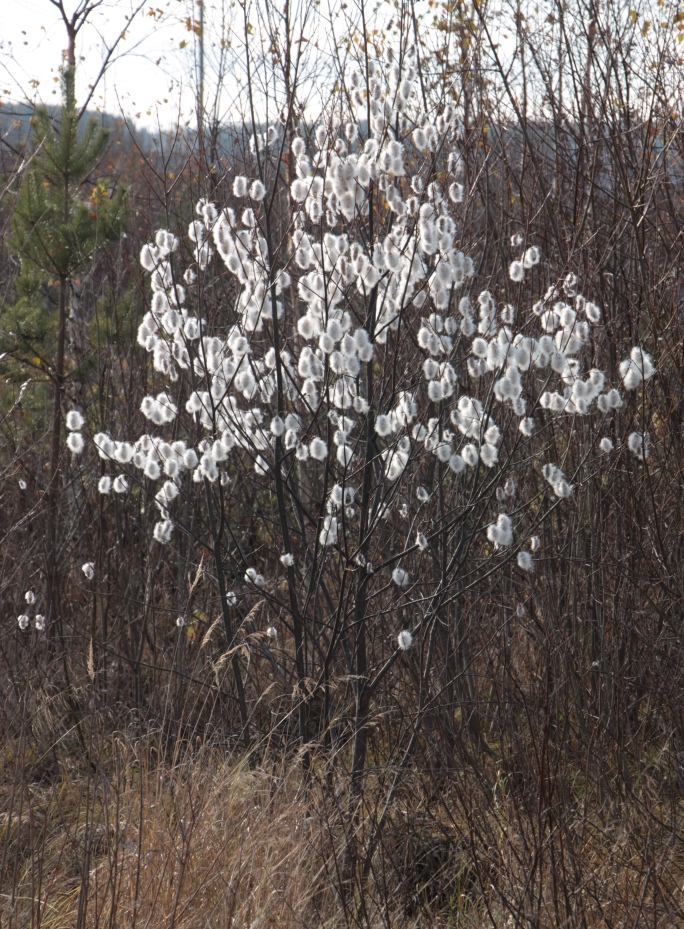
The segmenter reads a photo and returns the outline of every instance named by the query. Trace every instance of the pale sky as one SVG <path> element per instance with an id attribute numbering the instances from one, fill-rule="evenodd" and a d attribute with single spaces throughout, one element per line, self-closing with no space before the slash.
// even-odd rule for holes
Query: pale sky
<path id="1" fill-rule="evenodd" d="M 158 117 L 162 125 L 174 125 L 180 109 L 183 121 L 194 120 L 194 34 L 187 29 L 186 18 L 193 14 L 193 0 L 152 0 L 145 5 L 114 55 L 119 59 L 109 66 L 105 78 L 97 87 L 91 105 L 116 114 L 122 108 L 139 123 L 154 127 Z M 0 40 L 0 99 L 5 102 L 29 99 L 49 103 L 59 101 L 58 72 L 67 43 L 66 32 L 58 11 L 48 0 L 2 0 Z M 85 100 L 88 85 L 94 82 L 101 67 L 107 46 L 126 28 L 126 17 L 137 4 L 135 0 L 105 0 L 100 9 L 93 13 L 78 42 L 77 93 L 79 101 Z M 69 14 L 77 7 L 78 0 L 63 0 Z M 217 4 L 208 0 L 207 8 Z"/>
<path id="2" fill-rule="evenodd" d="M 195 125 L 195 103 L 197 38 L 189 26 L 197 14 L 196 0 L 145 0 L 90 101 L 90 109 L 103 109 L 115 115 L 122 111 L 138 126 L 170 128 L 179 123 Z M 0 99 L 9 108 L 10 102 L 30 100 L 43 103 L 59 102 L 59 70 L 68 38 L 58 10 L 50 0 L 0 0 Z M 226 60 L 218 115 L 223 119 L 240 119 L 246 105 L 244 90 L 243 55 L 239 50 L 244 35 L 241 6 L 236 0 L 205 0 L 206 107 L 215 97 L 218 55 L 225 54 Z M 81 104 L 100 70 L 107 47 L 120 35 L 140 0 L 103 0 L 80 34 L 77 47 L 77 98 Z M 355 0 L 323 0 L 310 8 L 316 10 L 316 26 L 309 22 L 303 27 L 310 54 L 323 60 L 333 46 L 350 33 L 350 22 L 359 17 Z M 380 32 L 394 14 L 392 0 L 369 0 L 367 26 Z M 257 27 L 268 29 L 267 17 L 277 8 L 282 9 L 281 0 L 251 0 L 249 15 Z M 62 0 L 69 16 L 79 5 L 80 0 Z M 291 10 L 307 8 L 306 0 L 291 0 Z M 431 15 L 428 0 L 418 0 L 416 7 Z M 314 80 L 310 86 L 314 98 L 319 88 Z M 266 45 L 262 50 L 264 63 L 270 58 Z M 258 51 L 259 40 L 252 51 Z"/>
<path id="3" fill-rule="evenodd" d="M 189 28 L 198 15 L 196 0 L 145 0 L 96 90 L 90 106 L 115 114 L 122 110 L 139 125 L 173 127 L 177 122 L 195 124 L 197 35 Z M 50 0 L 0 0 L 0 101 L 59 102 L 58 74 L 67 40 L 66 31 L 58 10 Z M 244 34 L 241 5 L 233 0 L 204 0 L 205 36 L 205 104 L 208 108 L 214 98 L 219 55 L 225 55 L 220 114 L 235 117 L 244 105 L 244 55 L 239 51 Z M 84 102 L 88 86 L 97 79 L 107 48 L 121 33 L 140 0 L 103 0 L 82 31 L 77 44 L 77 98 Z M 330 41 L 333 31 L 345 36 L 348 31 L 334 13 L 336 29 L 328 29 L 322 7 L 336 6 L 337 0 L 327 0 L 315 7 L 318 30 L 308 21 L 305 30 L 311 51 L 321 55 L 314 33 L 322 34 L 324 43 Z M 249 7 L 250 27 L 263 34 L 269 12 L 275 9 L 270 0 L 253 0 Z M 80 0 L 62 0 L 69 16 L 79 5 Z M 382 9 L 384 0 L 372 0 Z M 308 4 L 290 4 L 300 10 Z M 252 53 L 257 52 L 260 43 L 257 39 Z"/>

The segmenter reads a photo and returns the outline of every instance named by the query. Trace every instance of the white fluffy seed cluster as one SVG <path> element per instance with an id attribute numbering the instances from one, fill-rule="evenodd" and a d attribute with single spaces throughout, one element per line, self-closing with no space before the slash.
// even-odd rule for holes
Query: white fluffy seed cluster
<path id="1" fill-rule="evenodd" d="M 628 448 L 630 452 L 642 461 L 649 457 L 650 453 L 650 437 L 648 433 L 644 433 L 637 431 L 633 431 L 628 437 Z"/>
<path id="2" fill-rule="evenodd" d="M 537 246 L 532 245 L 526 249 L 522 257 L 512 261 L 509 267 L 509 276 L 514 283 L 519 283 L 523 281 L 526 271 L 539 264 L 541 255 Z M 515 248 L 521 246 L 524 240 L 523 236 L 519 234 L 512 237 L 511 244 Z"/>
<path id="3" fill-rule="evenodd" d="M 70 410 L 66 416 L 66 426 L 69 433 L 66 442 L 68 448 L 74 456 L 81 454 L 85 447 L 85 442 L 81 430 L 85 423 L 83 415 L 78 410 Z"/>
<path id="4" fill-rule="evenodd" d="M 23 613 L 17 616 L 18 625 L 21 631 L 25 631 L 29 628 L 30 622 L 30 617 L 29 613 Z M 27 590 L 24 595 L 24 599 L 28 607 L 33 607 L 38 603 L 38 598 L 33 590 Z M 40 613 L 36 613 L 34 617 L 34 626 L 37 632 L 42 632 L 45 628 L 45 616 Z"/>
<path id="5" fill-rule="evenodd" d="M 413 634 L 408 630 L 402 630 L 397 637 L 397 642 L 398 648 L 402 651 L 407 651 L 413 646 Z"/>
<path id="6" fill-rule="evenodd" d="M 513 531 L 511 519 L 507 514 L 501 513 L 498 516 L 496 521 L 487 527 L 487 539 L 494 544 L 495 549 L 511 546 L 513 539 Z"/>
<path id="7" fill-rule="evenodd" d="M 567 480 L 565 476 L 559 467 L 549 462 L 542 469 L 542 474 L 544 478 L 551 486 L 555 495 L 561 499 L 571 496 L 575 488 Z"/>
<path id="8" fill-rule="evenodd" d="M 266 582 L 264 576 L 258 573 L 254 568 L 251 567 L 247 569 L 244 578 L 245 582 L 259 588 L 265 587 Z"/>
<path id="9" fill-rule="evenodd" d="M 525 287 L 514 288 L 515 302 L 501 306 L 489 290 L 474 290 L 475 261 L 459 249 L 459 205 L 466 199 L 461 154 L 463 125 L 456 106 L 430 118 L 422 110 L 417 61 L 407 58 L 400 69 L 390 56 L 383 62 L 371 58 L 366 76 L 351 74 L 348 86 L 353 118 L 315 126 L 311 141 L 296 136 L 291 145 L 293 223 L 287 269 L 269 252 L 261 221 L 271 186 L 266 176 L 236 175 L 232 191 L 241 204 L 235 211 L 201 199 L 187 231 L 193 265 L 181 269 L 179 238 L 163 228 L 141 251 L 140 260 L 150 279 L 150 305 L 138 328 L 138 341 L 148 354 L 164 388 L 145 397 L 139 410 L 153 431 L 130 443 L 101 432 L 94 436 L 95 447 L 114 472 L 100 477 L 99 492 L 125 494 L 133 482 L 152 482 L 159 517 L 153 537 L 163 545 L 173 539 L 175 502 L 188 484 L 228 484 L 231 470 L 250 462 L 261 487 L 272 482 L 277 461 L 299 462 L 330 476 L 328 496 L 317 527 L 319 544 L 328 550 L 343 544 L 348 522 L 358 515 L 353 482 L 369 435 L 377 452 L 377 478 L 397 490 L 397 502 L 373 505 L 370 527 L 393 514 L 406 521 L 431 500 L 429 489 L 402 487 L 413 463 L 431 456 L 442 482 L 488 474 L 496 485 L 510 449 L 501 432 L 512 421 L 516 443 L 535 439 L 539 423 L 553 416 L 610 416 L 624 401 L 600 369 L 585 366 L 594 329 L 601 321 L 601 309 L 579 293 L 577 277 L 571 272 L 525 312 Z M 401 338 L 414 339 L 421 356 L 418 379 L 374 408 L 377 398 L 366 396 L 366 377 L 401 328 Z M 233 323 L 215 334 L 194 306 L 197 277 L 218 259 L 236 284 Z M 526 286 L 541 258 L 540 249 L 518 232 L 511 241 L 510 279 Z M 392 219 L 371 242 L 356 231 L 356 218 L 366 215 L 370 189 L 378 192 Z M 619 368 L 625 390 L 642 386 L 656 370 L 650 355 L 636 346 Z M 502 511 L 485 531 L 495 550 L 513 545 L 513 521 Z M 420 169 L 407 178 L 408 166 L 426 164 L 443 151 L 449 152 L 445 177 L 429 183 Z M 556 464 L 546 463 L 542 473 L 558 499 L 571 496 L 573 488 Z M 271 332 L 283 319 L 286 302 L 297 329 L 276 356 Z M 84 447 L 81 413 L 67 414 L 69 451 L 78 455 Z M 278 129 L 255 132 L 250 144 L 253 152 L 265 150 L 278 140 Z M 627 447 L 640 458 L 648 456 L 648 438 L 634 432 Z M 516 495 L 515 484 L 502 476 L 497 498 L 503 507 Z M 251 566 L 243 576 L 247 587 L 264 587 L 265 577 Z M 191 417 L 193 440 L 176 438 L 183 413 Z M 403 589 L 410 587 L 409 572 L 396 567 L 391 582 Z M 534 568 L 531 553 L 519 550 L 516 563 L 525 572 Z M 416 532 L 416 556 L 429 548 L 425 533 Z M 285 568 L 295 567 L 293 554 L 274 552 Z M 607 436 L 597 446 L 606 456 L 614 448 Z"/>
<path id="10" fill-rule="evenodd" d="M 553 489 L 556 496 L 561 499 L 569 497 L 573 494 L 574 488 L 567 480 L 561 469 L 552 463 L 548 463 L 543 466 L 542 471 L 543 476 Z"/>
<path id="11" fill-rule="evenodd" d="M 655 368 L 651 357 L 639 347 L 634 347 L 630 353 L 630 357 L 621 362 L 619 368 L 624 385 L 627 390 L 634 390 L 641 386 L 643 382 L 651 378 L 655 372 Z"/>
<path id="12" fill-rule="evenodd" d="M 519 567 L 523 570 L 528 572 L 532 571 L 533 567 L 533 561 L 532 557 L 530 553 L 526 551 L 520 551 L 517 555 L 517 563 Z"/>
<path id="13" fill-rule="evenodd" d="M 400 567 L 395 567 L 392 573 L 392 582 L 401 588 L 408 588 L 410 581 L 410 577 L 408 571 Z"/>

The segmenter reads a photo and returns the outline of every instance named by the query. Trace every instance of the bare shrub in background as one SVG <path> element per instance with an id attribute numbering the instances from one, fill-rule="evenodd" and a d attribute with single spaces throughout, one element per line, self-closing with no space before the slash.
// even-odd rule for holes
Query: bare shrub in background
<path id="1" fill-rule="evenodd" d="M 9 924 L 251 925 L 270 924 L 591 926 L 676 925 L 681 919 L 681 582 L 682 327 L 678 271 L 681 189 L 675 11 L 651 43 L 642 10 L 518 11 L 511 19 L 512 63 L 505 59 L 496 10 L 458 5 L 440 9 L 433 24 L 412 5 L 388 15 L 381 35 L 370 20 L 344 21 L 335 56 L 304 59 L 300 32 L 326 28 L 304 7 L 261 19 L 246 7 L 229 71 L 244 78 L 243 123 L 222 153 L 218 111 L 197 162 L 165 152 L 147 160 L 144 218 L 97 279 L 87 375 L 70 385 L 61 510 L 64 607 L 62 642 L 50 648 L 39 628 L 42 477 L 36 469 L 34 511 L 17 488 L 18 407 L 7 412 L 3 559 L 7 630 L 3 692 L 5 828 L 1 871 Z M 327 28 L 339 36 L 342 13 Z"/>

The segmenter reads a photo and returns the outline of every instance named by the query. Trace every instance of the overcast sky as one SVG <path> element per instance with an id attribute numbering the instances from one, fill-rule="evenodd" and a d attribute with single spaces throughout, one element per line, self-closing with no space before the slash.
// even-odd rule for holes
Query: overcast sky
<path id="1" fill-rule="evenodd" d="M 77 45 L 77 96 L 80 104 L 86 99 L 89 86 L 97 80 L 107 49 L 125 29 L 126 33 L 96 90 L 89 107 L 116 114 L 122 111 L 140 126 L 170 128 L 178 123 L 195 125 L 197 35 L 188 27 L 198 16 L 196 0 L 148 0 L 126 28 L 140 0 L 103 0 L 82 30 Z M 0 0 L 0 101 L 59 102 L 59 70 L 68 39 L 60 14 L 51 0 Z M 224 119 L 241 118 L 245 105 L 242 43 L 245 31 L 240 5 L 233 0 L 204 0 L 205 38 L 205 105 L 210 109 L 217 85 L 216 76 L 221 47 L 226 61 L 218 116 Z M 337 0 L 324 0 L 315 6 L 317 28 L 312 21 L 306 23 L 307 47 L 315 57 L 324 54 L 323 45 L 349 33 L 345 26 L 354 7 L 341 17 Z M 272 0 L 252 0 L 249 15 L 257 33 Z M 81 0 L 62 0 L 70 16 Z M 270 115 L 255 101 L 256 112 L 262 118 L 271 119 Z M 330 8 L 336 9 L 334 26 L 323 11 Z M 391 11 L 391 7 L 371 0 L 378 8 Z M 308 4 L 292 4 L 292 8 L 304 9 Z M 252 53 L 257 53 L 260 42 L 256 40 Z M 259 87 L 258 75 L 253 86 Z"/>
<path id="2" fill-rule="evenodd" d="M 116 52 L 117 57 L 96 89 L 91 106 L 115 113 L 121 109 L 141 123 L 156 126 L 158 117 L 163 126 L 175 124 L 180 109 L 183 121 L 194 120 L 194 35 L 188 31 L 185 20 L 193 12 L 193 0 L 151 0 L 138 15 Z M 58 72 L 67 43 L 66 32 L 58 11 L 49 0 L 2 0 L 2 29 L 0 33 L 0 100 L 7 102 L 28 99 L 55 103 L 59 98 Z M 77 70 L 79 100 L 84 101 L 88 86 L 97 79 L 107 47 L 127 27 L 126 17 L 136 5 L 134 0 L 107 0 L 91 17 L 80 38 L 77 50 L 80 59 Z M 76 8 L 78 0 L 64 0 L 68 13 Z M 207 0 L 207 6 L 217 6 L 211 0 Z"/>
<path id="3" fill-rule="evenodd" d="M 79 37 L 77 48 L 77 99 L 82 104 L 99 73 L 108 47 L 126 30 L 102 81 L 98 83 L 89 107 L 116 114 L 122 111 L 139 126 L 170 128 L 179 123 L 195 125 L 195 64 L 197 48 L 196 35 L 187 27 L 197 14 L 196 0 L 146 0 L 129 29 L 126 24 L 141 0 L 104 0 L 89 18 Z M 58 10 L 50 0 L 0 0 L 0 102 L 32 101 L 50 103 L 59 101 L 59 70 L 67 43 L 66 31 Z M 216 88 L 217 58 L 222 41 L 234 61 L 225 68 L 218 117 L 225 120 L 246 117 L 244 54 L 239 50 L 244 36 L 241 7 L 235 0 L 205 0 L 206 107 L 210 108 Z M 321 61 L 350 33 L 350 23 L 359 18 L 357 4 L 351 0 L 321 0 L 315 6 L 315 22 L 309 21 L 304 28 L 310 56 Z M 368 0 L 366 21 L 370 33 L 378 27 L 381 34 L 395 12 L 391 0 Z M 257 23 L 264 14 L 282 6 L 282 0 L 252 0 L 249 16 Z M 417 0 L 416 9 L 425 13 L 428 24 L 432 15 L 428 0 Z M 79 6 L 80 0 L 62 0 L 69 15 Z M 309 83 L 310 100 L 317 100 L 318 82 L 312 79 Z M 272 113 L 260 110 L 258 100 L 255 105 L 259 118 L 271 120 Z M 264 74 L 268 74 L 269 51 L 263 47 Z M 307 7 L 307 3 L 291 2 L 291 11 Z M 492 18 L 492 31 L 498 33 L 498 18 Z M 258 52 L 258 39 L 252 52 Z M 258 76 L 252 86 L 259 87 Z"/>

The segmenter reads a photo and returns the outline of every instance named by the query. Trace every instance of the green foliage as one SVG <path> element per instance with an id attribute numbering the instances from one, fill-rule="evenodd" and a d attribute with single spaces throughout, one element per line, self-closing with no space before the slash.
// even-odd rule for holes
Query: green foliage
<path id="1" fill-rule="evenodd" d="M 39 347 L 51 356 L 50 337 L 54 329 L 49 310 L 57 304 L 59 287 L 89 267 L 98 246 L 119 237 L 124 228 L 126 209 L 126 191 L 122 186 L 112 190 L 104 180 L 93 182 L 90 177 L 106 150 L 108 135 L 93 119 L 80 127 L 74 96 L 74 72 L 67 69 L 62 72 L 63 100 L 58 119 L 53 121 L 45 107 L 37 111 L 32 122 L 33 154 L 19 193 L 12 223 L 11 245 L 21 257 L 21 273 L 17 279 L 17 303 L 3 312 L 0 334 L 0 344 L 18 357 L 29 352 L 36 354 Z"/>
<path id="2" fill-rule="evenodd" d="M 22 273 L 31 274 L 37 272 L 57 277 L 69 277 L 90 260 L 98 244 L 117 237 L 123 229 L 125 190 L 119 187 L 110 197 L 103 181 L 96 184 L 89 196 L 83 194 L 83 184 L 102 157 L 106 149 L 108 134 L 98 126 L 95 120 L 90 120 L 79 134 L 78 115 L 75 105 L 73 71 L 66 69 L 63 73 L 63 102 L 57 126 L 53 123 L 46 109 L 38 110 L 33 121 L 34 155 L 21 188 L 14 217 L 12 243 L 22 257 Z"/>
<path id="3" fill-rule="evenodd" d="M 127 352 L 131 345 L 135 343 L 139 319 L 139 309 L 134 288 L 130 287 L 125 292 L 115 299 L 110 289 L 103 293 L 98 301 L 96 311 L 88 327 L 88 331 L 91 344 L 99 346 L 119 355 Z"/>

